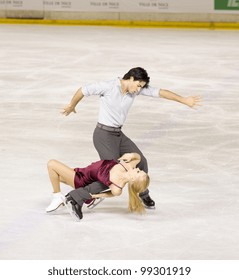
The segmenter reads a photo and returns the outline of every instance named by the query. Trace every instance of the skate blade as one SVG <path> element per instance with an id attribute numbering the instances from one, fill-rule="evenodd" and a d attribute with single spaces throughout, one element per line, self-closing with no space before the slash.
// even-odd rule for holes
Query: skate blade
<path id="1" fill-rule="evenodd" d="M 69 214 L 70 214 L 74 221 L 78 221 L 79 223 L 80 220 L 73 210 L 72 211 L 72 207 L 67 203 L 66 202 L 65 200 L 64 202 L 63 202 Z"/>
<path id="2" fill-rule="evenodd" d="M 144 205 L 145 208 L 148 209 L 155 210 L 157 208 L 154 206 L 148 206 Z"/>
<path id="3" fill-rule="evenodd" d="M 50 211 L 46 211 L 46 213 L 51 213 L 55 211 L 61 207 L 61 206 L 65 206 L 64 205 L 63 201 L 58 207 Z"/>
<path id="4" fill-rule="evenodd" d="M 94 208 L 106 198 L 98 198 L 97 199 L 96 198 L 93 202 L 86 207 L 89 209 L 93 209 Z"/>

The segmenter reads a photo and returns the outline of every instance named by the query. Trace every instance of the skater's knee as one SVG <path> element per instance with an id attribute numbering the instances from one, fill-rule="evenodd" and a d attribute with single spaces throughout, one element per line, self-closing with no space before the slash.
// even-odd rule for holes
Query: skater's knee
<path id="1" fill-rule="evenodd" d="M 48 161 L 47 165 L 48 169 L 54 169 L 54 168 L 56 165 L 58 161 L 54 159 L 52 159 Z"/>

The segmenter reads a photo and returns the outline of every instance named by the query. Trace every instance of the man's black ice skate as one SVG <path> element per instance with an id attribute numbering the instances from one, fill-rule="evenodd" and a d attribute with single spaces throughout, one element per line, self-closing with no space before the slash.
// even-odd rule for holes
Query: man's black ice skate
<path id="1" fill-rule="evenodd" d="M 141 197 L 142 202 L 143 202 L 145 207 L 147 208 L 154 209 L 155 207 L 155 203 L 148 194 L 147 196 Z"/>
<path id="2" fill-rule="evenodd" d="M 83 217 L 82 210 L 82 206 L 78 205 L 80 204 L 75 203 L 75 205 L 72 201 L 71 203 L 72 205 L 72 209 L 77 218 L 82 219 Z"/>
<path id="3" fill-rule="evenodd" d="M 70 195 L 71 194 L 67 194 L 65 197 L 65 206 L 66 206 L 68 211 L 71 215 L 71 216 L 79 218 L 77 219 L 82 219 L 83 217 L 82 210 L 81 210 L 82 208 L 83 207 L 78 204 L 77 203 Z M 69 207 L 69 202 L 71 205 L 71 210 Z"/>

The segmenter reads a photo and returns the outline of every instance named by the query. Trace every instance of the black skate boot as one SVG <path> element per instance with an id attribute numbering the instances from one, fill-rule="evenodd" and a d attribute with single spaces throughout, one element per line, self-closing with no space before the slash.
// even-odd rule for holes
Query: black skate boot
<path id="1" fill-rule="evenodd" d="M 154 209 L 155 207 L 155 203 L 148 194 L 147 196 L 145 196 L 141 197 L 142 202 L 143 202 L 145 207 L 147 208 Z"/>
<path id="2" fill-rule="evenodd" d="M 65 205 L 72 216 L 73 213 L 78 219 L 82 219 L 83 217 L 82 210 L 82 206 L 81 206 L 78 204 L 77 203 L 70 195 L 71 194 L 67 194 L 65 197 Z M 71 205 L 71 209 L 69 209 L 69 202 Z"/>

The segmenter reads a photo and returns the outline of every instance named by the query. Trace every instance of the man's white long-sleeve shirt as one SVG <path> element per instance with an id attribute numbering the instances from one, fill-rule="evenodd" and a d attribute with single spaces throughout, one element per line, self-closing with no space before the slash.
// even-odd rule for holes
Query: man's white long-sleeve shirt
<path id="1" fill-rule="evenodd" d="M 159 97 L 159 88 L 149 86 L 140 90 L 138 94 L 131 94 L 129 93 L 123 94 L 121 88 L 120 78 L 119 78 L 109 81 L 94 83 L 87 85 L 82 87 L 82 92 L 84 96 L 96 95 L 100 95 L 100 106 L 99 111 L 98 122 L 105 125 L 113 127 L 121 127 L 125 121 L 130 108 L 132 106 L 134 99 L 137 95 L 143 95 L 153 97 Z"/>

